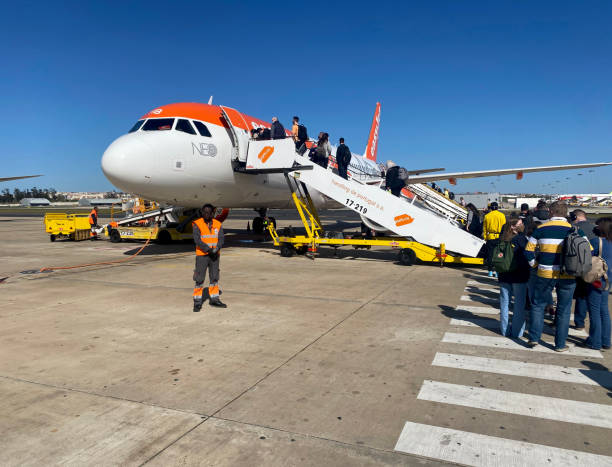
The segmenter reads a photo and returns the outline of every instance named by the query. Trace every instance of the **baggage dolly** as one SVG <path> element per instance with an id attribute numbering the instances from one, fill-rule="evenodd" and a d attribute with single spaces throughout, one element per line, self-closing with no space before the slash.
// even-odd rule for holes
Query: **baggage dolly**
<path id="1" fill-rule="evenodd" d="M 86 240 L 90 238 L 91 227 L 89 223 L 89 216 L 86 214 L 46 213 L 44 217 L 45 232 L 49 234 L 50 241 L 53 242 L 57 239 L 61 239 L 65 238 L 74 241 Z"/>

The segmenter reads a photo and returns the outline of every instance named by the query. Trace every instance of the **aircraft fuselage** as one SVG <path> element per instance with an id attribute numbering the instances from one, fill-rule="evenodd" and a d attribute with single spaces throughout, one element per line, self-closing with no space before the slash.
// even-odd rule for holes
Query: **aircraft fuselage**
<path id="1" fill-rule="evenodd" d="M 102 159 L 102 169 L 105 175 L 112 183 L 123 191 L 136 194 L 144 198 L 188 208 L 201 206 L 205 203 L 234 208 L 288 208 L 291 202 L 285 178 L 282 174 L 270 174 L 254 175 L 235 172 L 233 167 L 245 158 L 249 142 L 251 128 L 270 127 L 269 123 L 240 113 L 232 109 L 224 108 L 231 122 L 224 118 L 221 107 L 204 104 L 172 104 L 156 109 L 143 116 L 131 131 L 115 140 L 106 150 Z M 352 168 L 363 177 L 375 178 L 381 176 L 374 162 L 355 155 L 351 164 Z M 313 199 L 320 208 L 335 205 L 318 193 L 313 193 Z"/>

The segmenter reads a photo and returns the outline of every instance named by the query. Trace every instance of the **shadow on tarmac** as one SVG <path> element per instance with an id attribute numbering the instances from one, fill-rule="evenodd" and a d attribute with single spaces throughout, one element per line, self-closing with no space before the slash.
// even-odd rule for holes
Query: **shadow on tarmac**
<path id="1" fill-rule="evenodd" d="M 602 387 L 606 389 L 612 390 L 612 374 L 608 368 L 600 363 L 589 361 L 584 359 L 581 363 L 589 368 L 588 370 L 580 370 L 580 372 L 591 379 L 597 383 Z M 612 393 L 608 393 L 608 396 L 612 397 Z"/>
<path id="2" fill-rule="evenodd" d="M 445 305 L 437 305 L 441 308 L 441 313 L 445 316 L 452 319 L 459 319 L 477 324 L 477 328 L 483 329 L 494 333 L 501 336 L 499 329 L 499 319 L 486 316 L 479 315 L 467 310 L 457 309 L 453 307 Z M 546 323 L 542 330 L 542 334 L 554 337 L 555 333 L 554 322 Z M 584 342 L 582 337 L 568 335 L 565 340 L 575 345 Z M 505 336 L 524 347 L 528 348 L 525 341 L 521 339 Z M 554 349 L 554 345 L 541 341 L 540 345 L 547 348 Z M 528 319 L 525 332 L 529 329 L 529 316 Z M 511 326 L 512 318 L 510 315 L 509 326 Z"/>

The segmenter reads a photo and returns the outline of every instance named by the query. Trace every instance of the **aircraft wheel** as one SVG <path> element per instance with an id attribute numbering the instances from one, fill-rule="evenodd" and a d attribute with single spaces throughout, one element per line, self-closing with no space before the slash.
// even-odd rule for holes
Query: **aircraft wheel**
<path id="1" fill-rule="evenodd" d="M 49 237 L 51 242 L 55 242 L 56 238 L 56 235 L 52 234 L 51 233 L 50 237 Z"/>
<path id="2" fill-rule="evenodd" d="M 110 241 L 113 243 L 117 243 L 122 241 L 121 237 L 119 233 L 116 229 L 112 229 L 110 233 Z"/>
<path id="3" fill-rule="evenodd" d="M 252 226 L 252 230 L 254 234 L 259 234 L 259 235 L 263 233 L 263 225 L 264 219 L 261 217 L 256 217 L 253 219 Z"/>
<path id="4" fill-rule="evenodd" d="M 157 242 L 160 244 L 169 244 L 172 242 L 172 238 L 170 234 L 167 230 L 164 230 L 160 231 L 157 237 Z"/>
<path id="5" fill-rule="evenodd" d="M 399 251 L 398 258 L 399 262 L 403 265 L 409 266 L 414 264 L 416 260 L 416 254 L 413 249 L 407 248 L 405 248 Z"/>
<path id="6" fill-rule="evenodd" d="M 280 255 L 283 257 L 292 257 L 295 252 L 295 248 L 292 245 L 288 244 L 281 244 L 280 249 Z"/>

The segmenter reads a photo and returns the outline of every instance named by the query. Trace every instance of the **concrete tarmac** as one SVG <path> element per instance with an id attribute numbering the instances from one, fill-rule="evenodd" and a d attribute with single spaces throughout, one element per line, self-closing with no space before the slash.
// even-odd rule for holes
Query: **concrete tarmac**
<path id="1" fill-rule="evenodd" d="M 577 348 L 579 330 L 569 336 L 570 352 L 562 354 L 548 351 L 553 338 L 549 327 L 538 352 L 498 334 L 496 282 L 485 277 L 481 269 L 397 264 L 395 252 L 340 249 L 336 258 L 331 250 L 325 250 L 314 260 L 301 256 L 283 258 L 271 243 L 242 235 L 246 220 L 229 218 L 225 223 L 228 243 L 221 258 L 222 299 L 229 307 L 221 310 L 205 305 L 201 313 L 192 313 L 193 244 L 151 245 L 130 262 L 37 274 L 21 273 L 47 266 L 66 266 L 126 258 L 141 246 L 137 243 L 48 241 L 40 219 L 0 217 L 0 282 L 0 324 L 0 465 L 449 465 L 533 465 L 540 460 L 551 465 L 612 465 L 612 352 Z M 359 229 L 358 220 L 326 212 L 322 221 L 332 229 Z M 278 227 L 300 224 L 284 215 Z"/>

